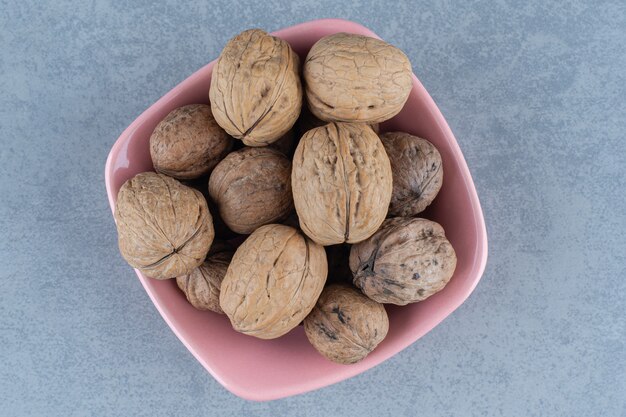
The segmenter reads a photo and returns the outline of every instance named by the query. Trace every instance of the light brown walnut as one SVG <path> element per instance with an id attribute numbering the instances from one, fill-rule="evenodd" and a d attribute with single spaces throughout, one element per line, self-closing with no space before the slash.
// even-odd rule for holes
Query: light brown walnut
<path id="1" fill-rule="evenodd" d="M 327 264 L 324 248 L 308 239 L 294 228 L 282 225 L 273 224 L 260 227 L 237 249 L 222 283 L 220 298 L 221 308 L 229 318 L 234 329 L 242 333 L 264 339 L 272 339 L 284 335 L 299 324 L 313 308 L 324 286 L 327 275 Z"/>
<path id="2" fill-rule="evenodd" d="M 209 194 L 218 206 L 220 216 L 227 226 L 236 233 L 245 234 L 251 233 L 259 227 L 263 225 L 280 221 L 286 218 L 292 212 L 293 204 L 291 185 L 291 164 L 284 154 L 276 150 L 265 147 L 261 148 L 254 148 L 247 147 L 231 153 L 219 163 L 212 173 L 209 180 Z"/>
<path id="3" fill-rule="evenodd" d="M 203 262 L 214 239 L 214 229 L 206 201 L 201 193 L 165 175 L 151 172 L 137 174 L 125 183 L 119 191 L 114 215 L 117 226 L 119 247 L 122 255 L 128 263 L 150 277 L 158 279 L 166 279 L 189 273 Z"/>
<path id="4" fill-rule="evenodd" d="M 317 351 L 330 360 L 342 364 L 352 364 L 360 361 L 376 348 L 387 334 L 389 326 L 388 316 L 383 306 L 365 296 L 361 292 L 347 285 L 329 285 L 322 293 L 311 313 L 306 317 L 304 324 L 306 336 Z"/>
<path id="5" fill-rule="evenodd" d="M 383 122 L 398 114 L 407 100 L 412 87 L 412 74 L 411 65 L 406 55 L 399 49 L 381 40 L 360 35 L 343 33 L 337 33 L 323 38 L 313 45 L 304 63 L 303 72 L 308 107 L 314 115 L 323 120 L 374 123 Z"/>
<path id="6" fill-rule="evenodd" d="M 213 117 L 209 105 L 201 104 L 193 104 L 178 108 L 169 113 L 155 128 L 150 138 L 150 152 L 154 167 L 156 171 L 181 180 L 197 178 L 210 172 L 213 168 L 231 149 L 233 145 L 233 140 L 217 123 Z"/>
<path id="7" fill-rule="evenodd" d="M 204 262 L 190 273 L 176 277 L 176 281 L 178 286 L 185 295 L 187 299 L 196 309 L 203 310 L 209 310 L 223 315 L 223 311 L 219 305 L 219 296 L 222 281 L 224 277 L 233 254 L 233 250 L 225 250 L 209 254 Z M 213 251 L 216 241 L 210 250 Z"/>
<path id="8" fill-rule="evenodd" d="M 292 127 L 299 115 L 302 102 L 302 90 L 299 74 L 299 59 L 288 43 L 261 30 L 251 29 L 243 32 L 231 39 L 224 48 L 213 69 L 209 94 L 214 117 L 219 125 L 232 136 L 243 141 L 247 146 L 264 146 L 276 141 Z"/>
<path id="9" fill-rule="evenodd" d="M 402 132 L 389 132 L 381 135 L 381 140 L 389 157 L 391 163 L 393 176 L 393 188 L 389 211 L 389 215 L 403 217 L 415 216 L 424 210 L 435 199 L 443 183 L 443 168 L 441 156 L 437 149 L 427 140 Z"/>
<path id="10" fill-rule="evenodd" d="M 445 236 L 444 229 L 437 223 L 423 218 L 403 218 L 399 217 L 386 220 L 378 231 L 367 240 L 352 246 L 350 256 L 350 268 L 354 276 L 353 282 L 365 295 L 378 302 L 402 305 L 423 300 L 443 289 L 452 277 L 456 267 L 457 259 L 454 249 Z"/>
<path id="11" fill-rule="evenodd" d="M 294 155 L 292 177 L 293 197 L 301 228 L 311 239 L 325 246 L 346 242 L 355 243 L 366 239 L 376 231 L 386 217 L 392 190 L 392 176 L 390 163 L 380 140 L 370 127 L 361 123 L 355 124 L 336 122 L 310 130 L 302 137 Z"/>

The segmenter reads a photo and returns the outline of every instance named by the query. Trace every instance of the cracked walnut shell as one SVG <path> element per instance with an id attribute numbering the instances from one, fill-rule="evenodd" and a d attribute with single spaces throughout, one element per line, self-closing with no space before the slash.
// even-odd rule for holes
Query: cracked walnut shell
<path id="1" fill-rule="evenodd" d="M 352 246 L 350 256 L 350 267 L 354 277 L 353 282 L 366 295 L 377 302 L 401 305 L 424 300 L 444 288 L 451 278 L 455 270 L 457 261 L 455 251 L 445 236 L 444 230 L 438 223 L 422 218 L 399 218 L 387 219 L 378 231 L 367 240 Z"/>
<path id="2" fill-rule="evenodd" d="M 178 108 L 169 113 L 155 128 L 150 138 L 150 152 L 154 167 L 157 172 L 179 179 L 192 179 L 209 173 L 230 151 L 233 145 L 233 140 L 217 123 L 213 117 L 209 105 L 203 104 L 193 104 Z"/>
<path id="3" fill-rule="evenodd" d="M 334 122 L 321 127 L 310 130 L 302 138 L 296 149 L 293 161 L 292 176 L 293 197 L 301 228 L 311 239 L 325 246 L 346 242 L 355 243 L 366 239 L 376 231 L 386 217 L 392 190 L 392 176 L 390 163 L 380 139 L 368 125 L 364 124 Z"/>
<path id="4" fill-rule="evenodd" d="M 251 29 L 243 32 L 231 39 L 224 48 L 213 69 L 209 94 L 213 113 L 218 124 L 232 136 L 243 141 L 247 146 L 264 146 L 277 140 L 293 126 L 298 117 L 302 103 L 302 90 L 299 74 L 299 59 L 288 43 L 261 30 Z"/>
<path id="5" fill-rule="evenodd" d="M 137 175 L 125 183 L 119 190 L 114 216 L 117 224 L 119 247 L 122 255 L 128 263 L 150 277 L 158 279 L 166 279 L 189 273 L 203 262 L 214 239 L 212 220 L 206 201 L 200 192 L 184 185 L 176 180 L 161 174 L 146 172 Z"/>
<path id="6" fill-rule="evenodd" d="M 323 291 L 314 308 L 304 321 L 305 332 L 307 337 L 316 350 L 331 361 L 343 364 L 353 364 L 365 358 L 370 352 L 374 350 L 387 334 L 389 326 L 388 316 L 383 305 L 370 299 L 355 289 L 345 285 L 330 285 Z"/>
<path id="7" fill-rule="evenodd" d="M 220 314 L 224 314 L 219 304 L 219 299 L 221 284 L 233 255 L 233 251 L 223 248 L 223 250 L 209 254 L 204 262 L 190 273 L 176 277 L 176 282 L 179 288 L 185 295 L 190 304 L 197 309 L 202 310 L 209 310 Z M 214 242 L 210 252 L 213 252 L 214 248 L 218 242 Z"/>
<path id="8" fill-rule="evenodd" d="M 390 216 L 407 217 L 415 216 L 432 203 L 441 188 L 443 180 L 443 172 L 442 159 L 437 149 L 427 140 L 402 132 L 390 132 L 381 135 L 381 140 L 390 159 L 393 175 L 393 188 L 389 212 Z"/>
<path id="9" fill-rule="evenodd" d="M 323 120 L 374 123 L 382 122 L 391 118 L 400 112 L 408 97 L 412 87 L 412 72 L 411 65 L 406 55 L 399 49 L 381 40 L 360 35 L 343 33 L 337 33 L 323 38 L 313 45 L 306 58 L 303 68 L 303 74 L 308 105 L 313 114 Z"/>
<path id="10" fill-rule="evenodd" d="M 284 335 L 299 324 L 313 308 L 324 286 L 327 275 L 327 264 L 324 248 L 308 239 L 295 229 L 288 226 L 273 224 L 263 226 L 250 235 L 235 253 L 222 284 L 220 298 L 221 308 L 229 318 L 234 329 L 242 333 L 265 339 L 272 339 Z"/>
<path id="11" fill-rule="evenodd" d="M 246 147 L 231 153 L 217 165 L 209 179 L 209 194 L 218 207 L 220 216 L 227 226 L 236 233 L 249 234 L 261 226 L 282 220 L 288 216 L 293 208 L 293 202 L 291 186 L 291 163 L 281 152 L 267 147 L 259 148 Z"/>

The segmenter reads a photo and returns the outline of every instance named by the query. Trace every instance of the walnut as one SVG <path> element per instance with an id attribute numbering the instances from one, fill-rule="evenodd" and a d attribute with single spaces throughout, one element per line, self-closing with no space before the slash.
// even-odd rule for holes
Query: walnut
<path id="1" fill-rule="evenodd" d="M 201 193 L 180 183 L 176 180 L 161 174 L 146 171 L 125 182 L 119 191 L 115 212 L 115 217 L 119 238 L 119 247 L 122 255 L 128 263 L 148 276 L 158 279 L 166 279 L 189 273 L 203 262 L 214 238 L 212 219 L 205 200 Z"/>
<path id="2" fill-rule="evenodd" d="M 457 259 L 454 249 L 445 236 L 443 228 L 439 224 L 429 220 L 420 218 L 399 218 L 387 219 L 378 231 L 367 240 L 352 246 L 350 257 L 350 267 L 354 276 L 353 282 L 362 292 L 375 301 L 402 305 L 423 300 L 444 288 L 451 278 L 455 270 Z"/>
<path id="3" fill-rule="evenodd" d="M 150 152 L 154 167 L 156 171 L 178 179 L 192 179 L 209 173 L 214 167 L 232 148 L 233 140 L 217 123 L 212 115 L 210 106 L 203 104 L 194 104 L 178 108 L 169 113 L 155 128 L 150 138 Z"/>
<path id="4" fill-rule="evenodd" d="M 337 122 L 310 130 L 302 137 L 294 155 L 292 177 L 293 197 L 302 230 L 315 241 L 323 245 L 339 244 L 344 242 L 353 243 L 366 239 L 376 231 L 386 216 L 392 188 L 392 177 L 390 163 L 380 140 L 370 127 L 364 124 L 341 123 Z"/>
<path id="5" fill-rule="evenodd" d="M 291 187 L 291 162 L 281 153 L 271 148 L 251 148 L 247 147 L 230 154 L 220 162 L 211 175 L 209 181 L 209 194 L 218 206 L 220 215 L 228 227 L 236 233 L 248 234 L 263 225 L 279 221 L 287 217 L 293 208 L 293 203 Z"/>
<path id="6" fill-rule="evenodd" d="M 176 277 L 176 281 L 178 286 L 185 295 L 188 301 L 196 308 L 200 310 L 209 310 L 220 314 L 224 314 L 219 304 L 219 299 L 221 284 L 233 255 L 233 250 L 227 245 L 220 242 L 214 242 L 207 258 L 200 266 L 194 269 L 191 273 Z M 220 245 L 219 249 L 215 248 Z"/>
<path id="7" fill-rule="evenodd" d="M 260 227 L 237 249 L 222 283 L 220 298 L 220 306 L 229 318 L 234 329 L 242 333 L 265 339 L 272 339 L 284 335 L 299 324 L 312 309 L 322 290 L 327 276 L 327 264 L 324 248 L 309 240 L 295 229 L 288 226 L 273 224 Z"/>
<path id="8" fill-rule="evenodd" d="M 254 29 L 245 31 L 231 39 L 224 48 L 213 69 L 210 90 L 211 107 L 216 120 L 231 136 L 242 140 L 247 146 L 263 146 L 275 141 L 291 129 L 299 114 L 302 102 L 302 90 L 299 74 L 299 59 L 288 43 L 261 30 Z"/>
<path id="9" fill-rule="evenodd" d="M 374 350 L 387 334 L 389 326 L 388 317 L 383 305 L 371 300 L 352 287 L 341 285 L 331 285 L 324 289 L 314 308 L 304 321 L 305 332 L 307 337 L 316 350 L 331 361 L 343 364 L 353 364 L 365 358 L 370 352 Z"/>
<path id="10" fill-rule="evenodd" d="M 381 139 L 391 163 L 393 175 L 393 188 L 389 212 L 391 216 L 407 217 L 414 216 L 423 211 L 436 197 L 442 185 L 443 179 L 443 169 L 441 156 L 436 148 L 427 140 L 403 132 L 390 132 L 382 135 Z"/>
<path id="11" fill-rule="evenodd" d="M 407 56 L 399 49 L 381 40 L 353 34 L 337 33 L 323 38 L 313 45 L 306 58 L 303 70 L 308 105 L 312 113 L 322 120 L 376 123 L 387 120 L 399 113 L 408 98 L 413 83 L 411 66 Z"/>

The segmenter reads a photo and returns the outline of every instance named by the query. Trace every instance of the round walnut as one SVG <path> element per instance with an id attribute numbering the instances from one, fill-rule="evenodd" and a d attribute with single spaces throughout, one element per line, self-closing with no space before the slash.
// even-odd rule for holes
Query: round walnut
<path id="1" fill-rule="evenodd" d="M 211 107 L 216 120 L 231 136 L 242 140 L 247 146 L 263 146 L 275 141 L 287 132 L 293 125 L 298 117 L 302 102 L 302 90 L 299 74 L 299 59 L 288 43 L 261 30 L 253 29 L 245 31 L 231 39 L 224 48 L 213 69 L 210 90 Z"/>
<path id="2" fill-rule="evenodd" d="M 374 350 L 387 334 L 389 326 L 388 317 L 383 305 L 371 300 L 352 287 L 341 285 L 330 285 L 323 291 L 314 308 L 304 321 L 305 332 L 307 337 L 316 350 L 331 361 L 343 364 L 353 364 L 365 358 L 370 352 Z"/>
<path id="3" fill-rule="evenodd" d="M 424 300 L 444 288 L 451 278 L 455 270 L 457 261 L 455 251 L 445 236 L 443 228 L 439 224 L 429 220 L 420 218 L 393 218 L 385 221 L 379 230 L 367 240 L 351 247 L 350 267 L 354 277 L 353 282 L 365 294 L 372 299 L 381 303 L 389 303 L 401 305 Z"/>
<path id="4" fill-rule="evenodd" d="M 209 254 L 204 262 L 190 273 L 176 277 L 176 281 L 178 286 L 185 295 L 187 299 L 196 309 L 203 310 L 209 310 L 220 314 L 224 314 L 219 304 L 219 299 L 221 284 L 233 255 L 233 251 L 226 245 L 219 242 L 215 242 L 212 246 Z M 216 250 L 216 246 L 220 246 L 220 248 Z"/>
<path id="5" fill-rule="evenodd" d="M 412 87 L 412 74 L 411 65 L 406 55 L 399 49 L 381 40 L 355 34 L 337 33 L 323 38 L 313 45 L 306 58 L 303 70 L 308 105 L 312 113 L 322 120 L 376 123 L 387 120 L 399 113 L 407 100 Z"/>
<path id="6" fill-rule="evenodd" d="M 192 179 L 209 173 L 215 166 L 231 149 L 233 145 L 233 140 L 217 123 L 212 115 L 210 106 L 203 104 L 194 104 L 178 108 L 169 113 L 155 128 L 150 138 L 150 152 L 154 167 L 156 171 L 178 179 Z"/>
<path id="7" fill-rule="evenodd" d="M 212 220 L 206 201 L 200 192 L 183 185 L 176 180 L 161 174 L 148 172 L 139 174 L 125 183 L 119 191 L 115 211 L 115 218 L 117 226 L 119 247 L 122 255 L 128 263 L 150 277 L 158 279 L 166 279 L 189 273 L 203 262 L 213 241 L 214 235 Z"/>
<path id="8" fill-rule="evenodd" d="M 442 186 L 443 178 L 443 169 L 441 156 L 437 149 L 427 140 L 403 132 L 390 132 L 382 135 L 381 139 L 391 163 L 393 175 L 393 188 L 389 212 L 390 216 L 409 217 L 414 216 L 421 212 L 434 200 Z"/>
<path id="9" fill-rule="evenodd" d="M 221 308 L 229 318 L 234 329 L 242 333 L 265 339 L 272 339 L 284 335 L 299 324 L 312 309 L 322 290 L 327 276 L 327 264 L 324 248 L 309 240 L 295 229 L 288 226 L 273 224 L 259 228 L 237 249 L 222 283 L 220 298 Z"/>
<path id="10" fill-rule="evenodd" d="M 209 194 L 218 206 L 220 215 L 223 220 L 230 229 L 237 233 L 248 234 L 263 225 L 280 221 L 287 217 L 293 209 L 293 203 L 291 185 L 291 163 L 281 152 L 268 148 L 251 148 L 247 147 L 231 153 L 219 163 L 212 173 L 209 180 Z"/>
<path id="11" fill-rule="evenodd" d="M 294 202 L 302 230 L 313 240 L 323 245 L 331 245 L 345 242 L 354 243 L 366 239 L 376 231 L 386 216 L 392 189 L 392 176 L 390 163 L 380 140 L 370 127 L 364 124 L 338 123 L 330 123 L 322 127 L 312 129 L 303 136 L 296 149 L 293 162 L 292 181 Z"/>

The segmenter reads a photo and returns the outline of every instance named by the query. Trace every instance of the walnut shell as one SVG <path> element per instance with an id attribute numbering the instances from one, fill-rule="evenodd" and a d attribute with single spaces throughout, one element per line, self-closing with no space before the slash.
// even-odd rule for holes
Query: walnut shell
<path id="1" fill-rule="evenodd" d="M 313 240 L 323 245 L 339 244 L 344 242 L 353 243 L 366 239 L 376 231 L 386 216 L 392 188 L 392 178 L 390 162 L 378 137 L 368 125 L 360 124 L 342 123 L 338 122 L 310 130 L 302 137 L 294 155 L 292 175 L 293 197 L 302 230 Z"/>
<path id="2" fill-rule="evenodd" d="M 225 250 L 210 254 L 204 262 L 198 267 L 194 269 L 191 273 L 176 277 L 176 281 L 179 288 L 185 295 L 187 299 L 196 309 L 203 310 L 209 310 L 220 314 L 224 314 L 219 304 L 219 299 L 221 284 L 233 255 L 233 251 Z M 211 252 L 216 244 L 212 245 Z"/>
<path id="3" fill-rule="evenodd" d="M 407 100 L 412 87 L 412 74 L 411 65 L 406 55 L 399 49 L 381 40 L 355 34 L 337 33 L 323 38 L 313 45 L 306 58 L 303 70 L 308 105 L 312 113 L 322 120 L 376 123 L 387 120 L 399 113 Z"/>
<path id="4" fill-rule="evenodd" d="M 278 139 L 292 127 L 298 117 L 302 102 L 302 90 L 299 74 L 299 59 L 288 43 L 261 30 L 254 29 L 245 31 L 231 39 L 224 48 L 213 69 L 210 90 L 211 107 L 216 120 L 231 136 L 242 140 L 247 146 L 264 146 Z"/>
<path id="5" fill-rule="evenodd" d="M 362 292 L 375 301 L 402 305 L 423 300 L 444 288 L 451 278 L 455 270 L 457 261 L 455 251 L 445 236 L 444 230 L 438 223 L 422 218 L 399 218 L 387 219 L 378 231 L 367 240 L 352 246 L 350 257 L 350 267 L 354 276 L 353 282 Z"/>
<path id="6" fill-rule="evenodd" d="M 381 135 L 381 140 L 390 159 L 393 175 L 393 188 L 389 211 L 389 215 L 403 217 L 415 216 L 432 203 L 441 188 L 443 180 L 443 169 L 441 156 L 437 149 L 427 140 L 402 132 L 390 132 Z"/>
<path id="7" fill-rule="evenodd" d="M 220 306 L 229 318 L 234 329 L 243 333 L 265 339 L 272 339 L 284 335 L 299 324 L 312 309 L 322 290 L 327 276 L 327 264 L 324 248 L 308 239 L 294 228 L 282 225 L 273 224 L 260 227 L 237 249 L 222 283 L 220 298 Z"/>
<path id="8" fill-rule="evenodd" d="M 331 361 L 343 364 L 353 364 L 365 358 L 387 335 L 389 324 L 387 313 L 382 305 L 368 298 L 354 288 L 343 285 L 330 285 L 324 289 L 314 308 L 304 321 L 305 332 L 307 337 L 316 350 Z"/>
<path id="9" fill-rule="evenodd" d="M 223 220 L 230 229 L 237 233 L 248 234 L 263 225 L 280 221 L 287 217 L 293 209 L 293 203 L 291 185 L 291 163 L 281 152 L 269 148 L 245 148 L 231 153 L 217 165 L 209 179 L 209 194 L 218 206 L 220 215 Z"/>
<path id="10" fill-rule="evenodd" d="M 183 185 L 176 180 L 161 174 L 146 171 L 125 182 L 119 191 L 115 211 L 115 218 L 119 237 L 118 241 L 121 254 L 129 264 L 148 276 L 158 279 L 166 279 L 189 273 L 203 262 L 214 239 L 212 220 L 206 201 L 200 192 Z"/>
<path id="11" fill-rule="evenodd" d="M 210 106 L 203 104 L 193 104 L 178 108 L 169 113 L 155 128 L 150 138 L 150 152 L 154 167 L 156 171 L 178 179 L 192 179 L 209 173 L 221 159 L 225 157 L 233 146 L 233 140 L 217 123 L 213 117 Z"/>

